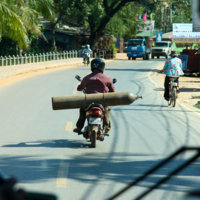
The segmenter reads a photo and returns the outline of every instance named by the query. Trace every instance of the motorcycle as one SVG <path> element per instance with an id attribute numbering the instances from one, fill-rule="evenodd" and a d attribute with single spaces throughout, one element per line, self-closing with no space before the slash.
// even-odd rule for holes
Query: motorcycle
<path id="1" fill-rule="evenodd" d="M 82 134 L 85 139 L 90 139 L 91 143 L 91 145 L 94 149 L 96 146 L 96 140 L 103 141 L 104 141 L 104 136 L 109 136 L 109 134 L 105 133 L 105 128 L 107 127 L 103 127 L 103 123 L 105 119 L 105 111 L 104 107 L 100 104 L 94 103 L 92 103 L 85 109 L 86 113 L 86 117 L 88 124 L 84 129 L 84 131 L 79 133 L 80 136 Z M 81 77 L 77 75 L 78 76 L 75 76 L 76 79 L 81 82 L 82 81 Z M 117 80 L 115 79 L 113 79 L 113 84 L 117 82 Z M 84 88 L 83 92 L 86 93 L 86 88 Z"/>
<path id="2" fill-rule="evenodd" d="M 89 65 L 90 53 L 84 53 L 84 65 L 86 66 L 87 65 L 88 66 Z"/>

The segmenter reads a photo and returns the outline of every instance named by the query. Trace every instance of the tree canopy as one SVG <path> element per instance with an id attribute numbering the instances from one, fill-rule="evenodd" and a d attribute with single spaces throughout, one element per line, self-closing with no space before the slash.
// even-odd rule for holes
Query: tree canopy
<path id="1" fill-rule="evenodd" d="M 167 4 L 172 8 L 172 23 L 191 23 L 192 19 L 191 4 L 191 0 L 0 0 L 0 37 L 5 37 L 10 38 L 18 43 L 18 46 L 22 48 L 27 48 L 30 43 L 30 37 L 28 37 L 29 33 L 42 34 L 36 23 L 39 16 L 43 16 L 51 22 L 52 47 L 55 43 L 55 36 L 54 36 L 56 24 L 62 22 L 62 23 L 69 22 L 75 23 L 80 26 L 82 26 L 91 30 L 90 38 L 88 42 L 93 48 L 96 41 L 105 33 L 113 34 L 117 37 L 127 35 L 130 37 L 137 34 L 139 27 L 143 25 L 142 20 L 136 20 L 136 15 L 141 13 L 143 15 L 146 11 L 148 14 L 148 19 L 151 13 L 152 13 L 158 29 L 162 29 L 162 15 L 163 9 L 162 5 Z"/>
<path id="2" fill-rule="evenodd" d="M 40 15 L 42 15 L 48 18 L 52 15 L 53 5 L 51 0 L 0 0 L 0 37 L 6 37 L 12 39 L 12 40 L 17 42 L 19 47 L 22 48 L 26 48 L 29 46 L 30 42 L 28 36 L 28 32 L 30 32 L 42 35 L 42 34 L 39 28 L 36 23 L 37 20 Z"/>
<path id="3" fill-rule="evenodd" d="M 108 23 L 105 28 L 105 33 L 108 33 L 115 36 L 116 37 L 121 36 L 119 37 L 123 37 L 126 35 L 130 37 L 136 35 L 139 29 L 139 28 L 143 27 L 143 20 L 137 20 L 136 16 L 144 12 L 144 7 L 137 7 L 137 9 L 135 9 L 135 3 L 129 3 L 128 5 L 124 7 L 113 16 L 113 17 Z"/>

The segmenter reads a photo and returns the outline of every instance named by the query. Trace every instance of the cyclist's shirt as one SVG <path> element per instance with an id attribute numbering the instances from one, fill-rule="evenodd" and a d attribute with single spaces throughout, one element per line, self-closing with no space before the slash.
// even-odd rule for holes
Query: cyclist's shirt
<path id="1" fill-rule="evenodd" d="M 182 63 L 181 59 L 180 59 L 176 57 L 175 58 L 171 58 L 167 59 L 167 61 L 165 63 L 163 70 L 165 75 L 172 76 L 177 76 L 184 75 L 184 74 L 182 70 Z"/>

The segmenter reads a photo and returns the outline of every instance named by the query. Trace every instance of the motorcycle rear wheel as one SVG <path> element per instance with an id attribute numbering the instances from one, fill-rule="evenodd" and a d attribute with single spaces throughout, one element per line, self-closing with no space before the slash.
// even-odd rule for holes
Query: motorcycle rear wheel
<path id="1" fill-rule="evenodd" d="M 85 59 L 84 65 L 87 66 L 87 60 Z"/>
<path id="2" fill-rule="evenodd" d="M 96 144 L 97 132 L 96 130 L 92 130 L 91 142 L 91 146 L 92 148 L 96 148 Z"/>

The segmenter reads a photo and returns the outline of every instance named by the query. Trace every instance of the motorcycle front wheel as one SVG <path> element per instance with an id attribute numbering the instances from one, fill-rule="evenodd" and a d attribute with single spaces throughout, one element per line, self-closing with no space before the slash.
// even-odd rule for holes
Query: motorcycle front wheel
<path id="1" fill-rule="evenodd" d="M 87 57 L 87 67 L 89 64 L 89 57 Z"/>
<path id="2" fill-rule="evenodd" d="M 87 64 L 87 60 L 88 59 L 84 58 L 84 66 L 88 65 Z"/>

